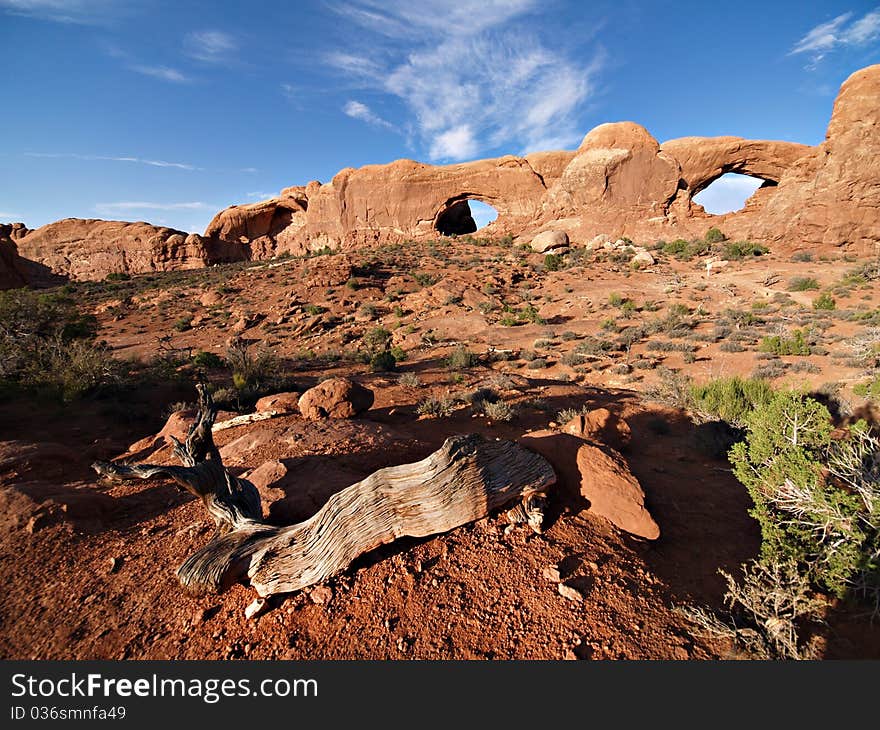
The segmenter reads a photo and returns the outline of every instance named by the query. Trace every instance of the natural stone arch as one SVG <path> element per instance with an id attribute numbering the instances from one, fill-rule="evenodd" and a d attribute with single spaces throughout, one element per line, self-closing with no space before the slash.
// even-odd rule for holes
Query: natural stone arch
<path id="1" fill-rule="evenodd" d="M 661 151 L 675 158 L 681 166 L 679 189 L 687 191 L 692 198 L 723 175 L 729 173 L 743 174 L 763 180 L 765 188 L 776 185 L 787 170 L 798 160 L 811 152 L 812 148 L 806 145 L 777 141 L 750 140 L 737 137 L 686 137 L 668 141 L 661 146 Z"/>
<path id="2" fill-rule="evenodd" d="M 496 205 L 497 201 L 493 200 L 490 196 L 485 196 L 473 193 L 462 193 L 447 200 L 434 216 L 433 228 L 441 235 L 447 236 L 456 235 L 466 235 L 478 231 L 478 226 L 471 212 L 469 201 L 479 201 L 495 209 L 500 219 L 501 212 Z"/>
<path id="3" fill-rule="evenodd" d="M 702 207 L 704 211 L 710 215 L 724 215 L 737 212 L 745 208 L 758 191 L 777 187 L 777 182 L 753 175 L 746 175 L 741 173 L 725 172 L 703 186 L 701 190 L 691 196 L 692 202 Z"/>

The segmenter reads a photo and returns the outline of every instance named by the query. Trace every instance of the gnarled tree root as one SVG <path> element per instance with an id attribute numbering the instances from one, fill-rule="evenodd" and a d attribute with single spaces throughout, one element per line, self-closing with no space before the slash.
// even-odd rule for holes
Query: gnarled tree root
<path id="1" fill-rule="evenodd" d="M 546 490 L 557 481 L 551 465 L 542 457 L 509 441 L 489 441 L 476 434 L 449 437 L 440 449 L 419 462 L 384 468 L 332 496 L 312 518 L 300 523 L 280 528 L 263 523 L 258 492 L 250 482 L 231 476 L 223 466 L 210 431 L 216 411 L 205 387 L 199 386 L 199 414 L 184 445 L 175 441 L 175 451 L 185 466 L 120 465 L 97 461 L 92 467 L 103 476 L 119 479 L 169 477 L 188 491 L 201 498 L 219 528 L 214 538 L 185 561 L 176 572 L 183 586 L 199 591 L 221 591 L 237 581 L 248 581 L 262 597 L 296 591 L 322 581 L 346 569 L 359 555 L 404 536 L 421 537 L 442 533 L 487 515 L 493 510 L 518 502 L 508 515 L 514 521 L 524 521 L 540 532 Z"/>

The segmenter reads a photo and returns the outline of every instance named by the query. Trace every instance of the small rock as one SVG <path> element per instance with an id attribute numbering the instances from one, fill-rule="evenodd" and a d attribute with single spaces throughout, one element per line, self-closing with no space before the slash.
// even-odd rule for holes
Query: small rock
<path id="1" fill-rule="evenodd" d="M 690 655 L 688 651 L 685 647 L 679 646 L 673 650 L 673 657 L 677 660 L 690 660 Z"/>
<path id="2" fill-rule="evenodd" d="M 559 583 L 558 588 L 559 594 L 569 600 L 579 603 L 583 601 L 583 596 L 575 589 L 563 583 Z"/>
<path id="3" fill-rule="evenodd" d="M 312 589 L 309 594 L 311 601 L 318 605 L 324 605 L 330 602 L 333 597 L 333 592 L 331 588 L 325 585 L 319 585 Z"/>
<path id="4" fill-rule="evenodd" d="M 245 608 L 245 616 L 247 619 L 251 619 L 263 613 L 268 608 L 268 601 L 264 598 L 259 598 L 255 600 Z"/>
<path id="5" fill-rule="evenodd" d="M 565 650 L 563 657 L 564 660 L 568 661 L 577 660 L 578 658 L 576 654 L 571 648 Z"/>
<path id="6" fill-rule="evenodd" d="M 109 560 L 109 572 L 112 573 L 116 572 L 122 564 L 124 558 L 118 557 L 111 557 Z"/>
<path id="7" fill-rule="evenodd" d="M 552 565 L 544 568 L 542 575 L 547 581 L 559 583 L 561 580 L 561 575 L 557 565 Z"/>

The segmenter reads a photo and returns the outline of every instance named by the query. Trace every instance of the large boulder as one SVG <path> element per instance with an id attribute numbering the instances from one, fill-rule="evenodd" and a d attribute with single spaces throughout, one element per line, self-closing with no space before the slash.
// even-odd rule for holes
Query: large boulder
<path id="1" fill-rule="evenodd" d="M 257 413 L 272 412 L 283 414 L 294 413 L 298 412 L 299 394 L 295 392 L 283 392 L 262 397 L 255 403 L 255 409 Z"/>
<path id="2" fill-rule="evenodd" d="M 646 507 L 644 493 L 638 481 L 629 469 L 624 458 L 612 448 L 587 442 L 576 436 L 549 430 L 530 433 L 518 440 L 521 445 L 540 454 L 551 463 L 559 479 L 559 496 L 566 507 L 576 510 L 586 507 L 590 513 L 603 517 L 619 528 L 638 537 L 655 540 L 661 532 Z"/>
<path id="3" fill-rule="evenodd" d="M 590 502 L 590 511 L 604 517 L 620 528 L 634 535 L 648 539 L 657 539 L 660 534 L 659 527 L 645 507 L 643 490 L 621 455 L 609 447 L 603 448 L 591 443 L 583 443 L 577 453 L 577 463 L 581 478 L 581 495 Z"/>
<path id="4" fill-rule="evenodd" d="M 557 249 L 564 249 L 569 247 L 569 238 L 567 233 L 563 231 L 553 230 L 538 233 L 532 240 L 530 245 L 532 250 L 539 253 L 543 253 Z"/>
<path id="5" fill-rule="evenodd" d="M 347 378 L 333 378 L 324 381 L 303 393 L 299 400 L 299 408 L 302 415 L 309 420 L 320 420 L 326 418 L 351 418 L 369 409 L 374 401 L 374 395 L 371 390 Z"/>

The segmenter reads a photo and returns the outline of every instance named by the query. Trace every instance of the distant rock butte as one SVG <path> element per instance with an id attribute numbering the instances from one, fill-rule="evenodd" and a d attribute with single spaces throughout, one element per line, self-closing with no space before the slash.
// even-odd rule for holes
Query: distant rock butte
<path id="1" fill-rule="evenodd" d="M 660 144 L 643 126 L 630 122 L 604 123 L 589 132 L 576 151 L 551 151 L 435 167 L 410 160 L 340 170 L 331 181 L 287 188 L 277 197 L 249 205 L 232 206 L 216 214 L 202 237 L 147 224 L 68 219 L 14 237 L 9 226 L 0 227 L 0 287 L 39 282 L 52 275 L 80 279 L 100 279 L 113 272 L 139 273 L 194 268 L 222 261 L 267 258 L 284 253 L 301 254 L 325 248 L 352 249 L 369 243 L 427 239 L 442 234 L 468 234 L 476 229 L 467 200 L 482 200 L 498 210 L 498 218 L 484 230 L 487 235 L 515 235 L 528 242 L 541 231 L 564 231 L 576 247 L 601 234 L 643 240 L 703 235 L 708 227 L 717 226 L 730 236 L 766 244 L 780 251 L 842 249 L 863 256 L 880 244 L 880 64 L 853 73 L 843 84 L 834 105 L 825 141 L 815 147 L 783 141 L 762 141 L 731 137 L 685 137 Z M 765 181 L 741 211 L 710 216 L 693 197 L 728 171 L 751 175 Z"/>

